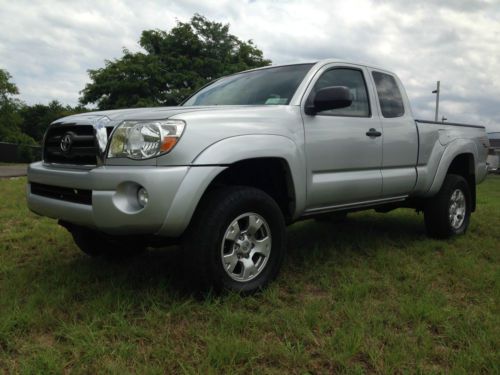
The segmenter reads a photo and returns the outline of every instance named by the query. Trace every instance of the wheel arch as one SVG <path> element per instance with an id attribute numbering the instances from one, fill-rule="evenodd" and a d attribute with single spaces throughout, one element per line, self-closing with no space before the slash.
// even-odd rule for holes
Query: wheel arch
<path id="1" fill-rule="evenodd" d="M 457 142 L 454 144 L 448 146 L 444 153 L 432 184 L 426 196 L 434 196 L 440 189 L 447 174 L 455 174 L 464 177 L 468 183 L 471 194 L 472 211 L 475 211 L 476 203 L 476 169 L 477 151 L 472 143 Z"/>
<path id="2" fill-rule="evenodd" d="M 245 186 L 257 188 L 265 192 L 275 200 L 282 212 L 286 222 L 291 222 L 294 216 L 296 209 L 296 193 L 291 170 L 287 160 L 281 157 L 260 157 L 240 160 L 230 165 L 215 177 L 206 189 L 201 199 L 212 190 L 222 186 Z"/>
<path id="3" fill-rule="evenodd" d="M 256 134 L 252 135 L 244 135 L 223 139 L 204 150 L 193 160 L 193 164 L 200 165 L 224 165 L 228 168 L 215 178 L 206 189 L 222 182 L 250 186 L 262 189 L 277 201 L 287 221 L 297 217 L 305 207 L 306 187 L 306 171 L 305 156 L 302 148 L 298 146 L 294 140 L 286 136 L 274 134 Z M 286 194 L 289 202 L 285 203 L 268 184 L 262 180 L 268 178 L 272 184 L 276 185 L 280 194 Z M 254 178 L 244 177 L 243 169 L 247 169 Z M 256 169 L 260 169 L 260 173 L 255 173 Z"/>
<path id="4" fill-rule="evenodd" d="M 218 186 L 237 185 L 256 187 L 264 191 L 277 202 L 287 222 L 291 222 L 304 210 L 306 193 L 306 173 L 305 158 L 301 149 L 294 141 L 287 137 L 278 135 L 249 135 L 226 138 L 203 150 L 192 162 L 190 170 L 180 186 L 158 235 L 174 237 L 181 235 L 188 226 L 198 206 L 206 194 Z"/>

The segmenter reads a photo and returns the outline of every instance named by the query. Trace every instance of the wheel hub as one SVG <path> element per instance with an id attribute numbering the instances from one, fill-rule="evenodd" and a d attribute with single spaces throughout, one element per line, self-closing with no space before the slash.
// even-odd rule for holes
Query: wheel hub
<path id="1" fill-rule="evenodd" d="M 248 253 L 250 249 L 251 246 L 250 241 L 246 240 L 241 244 L 241 251 L 244 253 Z"/>
<path id="2" fill-rule="evenodd" d="M 248 257 L 249 254 L 251 250 L 255 245 L 254 240 L 250 239 L 246 234 L 240 236 L 238 240 L 234 242 L 233 251 L 235 251 L 239 258 L 240 257 Z"/>
<path id="3" fill-rule="evenodd" d="M 222 263 L 227 274 L 233 279 L 237 281 L 244 282 L 251 280 L 261 273 L 265 266 L 269 257 L 271 249 L 271 234 L 269 226 L 263 217 L 254 213 L 246 213 L 239 216 L 231 223 L 226 231 L 222 241 L 221 252 Z"/>
<path id="4" fill-rule="evenodd" d="M 466 207 L 466 202 L 465 197 L 463 193 L 460 189 L 456 189 L 452 194 L 450 198 L 449 213 L 449 219 L 451 227 L 456 230 L 460 228 L 463 224 L 465 219 Z"/>

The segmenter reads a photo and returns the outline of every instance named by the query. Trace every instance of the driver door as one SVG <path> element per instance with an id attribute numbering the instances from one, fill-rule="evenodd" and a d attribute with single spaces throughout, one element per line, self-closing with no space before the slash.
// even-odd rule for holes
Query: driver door
<path id="1" fill-rule="evenodd" d="M 319 112 L 314 115 L 303 114 L 305 133 L 305 147 L 307 163 L 307 196 L 306 211 L 312 212 L 327 208 L 347 206 L 359 203 L 380 199 L 382 195 L 382 145 L 383 135 L 375 136 L 366 134 L 372 130 L 382 132 L 378 111 L 371 103 L 375 102 L 373 92 L 367 88 L 367 70 L 363 67 L 343 64 L 339 65 L 329 64 L 316 73 L 317 78 L 303 99 L 302 108 L 311 101 L 316 91 L 322 88 L 332 86 L 345 86 L 350 90 L 353 100 L 349 107 Z"/>

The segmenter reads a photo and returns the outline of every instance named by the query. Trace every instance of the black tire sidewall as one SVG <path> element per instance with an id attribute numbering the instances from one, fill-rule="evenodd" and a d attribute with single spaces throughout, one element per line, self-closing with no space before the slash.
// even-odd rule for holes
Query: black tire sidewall
<path id="1" fill-rule="evenodd" d="M 193 228 L 191 235 L 199 234 L 208 237 L 205 241 L 201 241 L 198 251 L 204 253 L 205 264 L 201 263 L 198 267 L 208 267 L 208 281 L 217 291 L 228 290 L 243 293 L 250 293 L 260 290 L 276 277 L 282 264 L 285 252 L 285 226 L 283 216 L 280 209 L 273 199 L 262 191 L 254 188 L 240 187 L 227 187 L 208 198 L 209 202 L 205 205 L 203 214 L 204 220 L 210 222 L 210 233 L 207 228 L 200 230 Z M 259 275 L 247 282 L 240 282 L 233 279 L 224 271 L 221 255 L 221 249 L 223 238 L 228 227 L 236 218 L 245 213 L 255 213 L 264 218 L 268 225 L 271 233 L 271 252 L 264 268 Z M 199 220 L 197 225 L 204 225 Z"/>
<path id="2" fill-rule="evenodd" d="M 437 238 L 448 238 L 454 235 L 464 234 L 469 226 L 472 203 L 470 190 L 467 182 L 461 175 L 448 174 L 445 179 L 441 188 L 437 195 L 428 201 L 425 210 L 425 221 L 428 235 Z M 449 212 L 451 201 L 451 196 L 456 189 L 461 190 L 464 195 L 466 203 L 465 217 L 462 225 L 458 228 L 453 228 L 449 218 Z"/>

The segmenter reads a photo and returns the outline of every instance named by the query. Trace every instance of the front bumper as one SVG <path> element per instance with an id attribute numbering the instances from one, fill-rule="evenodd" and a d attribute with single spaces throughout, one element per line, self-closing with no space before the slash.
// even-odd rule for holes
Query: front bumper
<path id="1" fill-rule="evenodd" d="M 187 166 L 167 167 L 131 166 L 103 166 L 89 170 L 67 169 L 51 167 L 39 162 L 29 165 L 28 172 L 27 199 L 29 208 L 34 212 L 41 215 L 100 230 L 109 234 L 158 234 L 161 228 L 165 226 L 165 220 L 181 184 L 191 168 Z M 60 199 L 33 194 L 31 187 L 33 183 L 76 189 L 91 190 L 92 204 L 85 204 L 75 203 Z M 135 201 L 138 187 L 144 187 L 149 195 L 149 203 L 142 209 Z"/>

